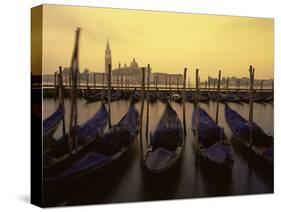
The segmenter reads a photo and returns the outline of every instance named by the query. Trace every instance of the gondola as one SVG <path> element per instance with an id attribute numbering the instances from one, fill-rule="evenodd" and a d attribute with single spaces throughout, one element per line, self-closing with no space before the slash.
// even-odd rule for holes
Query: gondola
<path id="1" fill-rule="evenodd" d="M 122 93 L 119 91 L 113 91 L 111 95 L 111 99 L 110 100 L 111 102 L 116 101 L 117 101 L 122 98 Z M 108 101 L 108 98 L 105 99 Z"/>
<path id="2" fill-rule="evenodd" d="M 133 102 L 131 100 L 131 104 L 127 112 L 119 122 L 115 125 L 110 128 L 102 137 L 98 142 L 96 148 L 92 151 L 76 162 L 70 167 L 54 177 L 45 179 L 50 183 L 55 182 L 68 182 L 79 178 L 88 174 L 96 174 L 101 171 L 110 170 L 110 167 L 116 165 L 124 159 L 130 153 L 133 148 L 135 143 L 135 139 L 138 133 L 139 123 L 139 114 Z"/>
<path id="3" fill-rule="evenodd" d="M 147 101 L 151 103 L 156 103 L 157 101 L 157 94 L 154 92 L 148 92 L 147 95 Z"/>
<path id="4" fill-rule="evenodd" d="M 60 104 L 57 108 L 55 112 L 43 121 L 43 136 L 44 140 L 46 140 L 53 136 L 54 133 L 58 127 L 60 122 L 63 118 L 64 114 L 64 109 L 62 105 Z"/>
<path id="5" fill-rule="evenodd" d="M 82 125 L 77 127 L 77 132 L 78 147 L 76 155 L 81 154 L 87 150 L 87 148 L 91 146 L 103 133 L 107 124 L 108 117 L 108 113 L 106 108 L 104 104 L 102 103 L 101 107 L 97 113 L 90 119 Z M 68 139 L 68 135 L 64 136 L 66 137 L 62 136 L 58 141 L 57 140 L 51 148 L 44 153 L 44 160 L 43 158 L 44 170 L 46 176 L 51 176 L 62 170 L 71 164 L 75 160 L 75 156 L 69 153 Z"/>
<path id="6" fill-rule="evenodd" d="M 194 103 L 195 101 L 195 94 L 193 93 L 189 93 L 187 94 L 186 95 L 186 101 Z M 198 98 L 198 101 L 204 103 L 209 103 L 209 98 L 205 96 L 200 94 Z"/>
<path id="7" fill-rule="evenodd" d="M 167 94 L 163 91 L 159 91 L 157 95 L 158 98 L 161 102 L 166 103 L 168 99 L 168 98 Z"/>
<path id="8" fill-rule="evenodd" d="M 230 143 L 225 139 L 224 132 L 223 128 L 219 127 L 206 111 L 199 106 L 194 109 L 192 117 L 192 130 L 196 136 L 196 129 L 197 125 L 196 116 L 199 115 L 198 134 L 198 141 L 196 144 L 198 152 L 199 157 L 205 166 L 209 166 L 210 170 L 214 170 L 214 174 L 219 171 L 219 173 L 230 174 L 232 170 L 234 159 L 233 155 L 233 151 Z"/>
<path id="9" fill-rule="evenodd" d="M 236 94 L 231 92 L 230 92 L 226 95 L 228 96 L 227 101 L 227 102 L 231 102 L 235 103 L 242 104 L 241 101 L 240 97 Z"/>
<path id="10" fill-rule="evenodd" d="M 141 99 L 141 93 L 139 91 L 135 90 L 132 94 L 132 101 L 135 103 L 140 101 Z"/>
<path id="11" fill-rule="evenodd" d="M 259 158 L 261 162 L 264 162 L 271 167 L 272 167 L 273 163 L 273 137 L 268 135 L 255 123 L 252 124 L 253 136 L 253 140 L 252 147 L 250 147 L 249 139 L 250 131 L 250 127 L 249 122 L 240 115 L 234 110 L 232 109 L 227 105 L 225 105 L 225 116 L 227 123 L 230 128 L 232 132 L 233 139 L 235 143 L 244 148 L 248 153 L 251 149 L 251 154 L 255 155 L 258 160 Z"/>
<path id="12" fill-rule="evenodd" d="M 172 108 L 168 101 L 166 104 L 166 108 L 153 134 L 150 134 L 150 143 L 147 149 L 144 159 L 144 164 L 145 168 L 149 173 L 154 174 L 161 174 L 166 172 L 176 165 L 178 163 L 183 150 L 184 144 L 184 134 L 182 125 L 178 116 L 176 112 Z"/>
<path id="13" fill-rule="evenodd" d="M 88 103 L 99 101 L 103 99 L 102 98 L 104 97 L 104 91 L 101 91 L 93 94 L 85 95 L 84 99 L 85 98 L 87 102 Z"/>
<path id="14" fill-rule="evenodd" d="M 180 104 L 181 102 L 182 104 L 182 96 L 180 94 L 176 93 L 172 94 L 171 97 L 172 101 L 173 101 Z"/>

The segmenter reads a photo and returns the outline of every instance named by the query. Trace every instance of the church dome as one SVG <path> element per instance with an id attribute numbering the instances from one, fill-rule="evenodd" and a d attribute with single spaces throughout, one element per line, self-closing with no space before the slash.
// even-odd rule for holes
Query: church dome
<path id="1" fill-rule="evenodd" d="M 135 58 L 133 58 L 133 60 L 130 65 L 132 69 L 133 68 L 138 68 L 138 64 L 135 60 Z"/>

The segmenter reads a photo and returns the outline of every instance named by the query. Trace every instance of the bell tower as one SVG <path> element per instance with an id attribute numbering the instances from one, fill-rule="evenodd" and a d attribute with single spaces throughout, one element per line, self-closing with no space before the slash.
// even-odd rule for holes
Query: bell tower
<path id="1" fill-rule="evenodd" d="M 111 64 L 112 64 L 112 60 L 110 47 L 109 44 L 109 40 L 107 40 L 107 43 L 105 53 L 105 71 L 106 75 L 108 72 L 108 65 Z"/>

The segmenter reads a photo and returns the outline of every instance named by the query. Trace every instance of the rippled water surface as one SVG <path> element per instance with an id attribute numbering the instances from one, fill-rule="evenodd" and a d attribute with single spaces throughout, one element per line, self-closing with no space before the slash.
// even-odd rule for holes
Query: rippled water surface
<path id="1" fill-rule="evenodd" d="M 46 199 L 51 199 L 50 205 L 68 205 L 86 203 L 101 203 L 152 200 L 180 198 L 205 197 L 212 196 L 250 194 L 269 193 L 273 192 L 273 181 L 271 177 L 267 177 L 259 171 L 249 168 L 246 157 L 239 151 L 234 148 L 235 160 L 231 179 L 211 178 L 208 174 L 209 170 L 203 170 L 195 165 L 196 155 L 194 151 L 194 137 L 191 128 L 191 119 L 193 108 L 193 104 L 185 103 L 186 110 L 187 132 L 185 149 L 183 155 L 179 168 L 170 176 L 163 179 L 151 180 L 147 179 L 141 166 L 140 144 L 139 135 L 137 141 L 137 147 L 134 153 L 120 169 L 116 170 L 108 176 L 105 176 L 97 182 L 91 179 L 76 186 L 67 186 L 67 192 L 57 193 L 53 191 L 46 194 Z M 273 124 L 273 104 L 258 104 L 254 103 L 254 120 L 268 135 L 273 135 L 274 131 Z M 86 104 L 85 99 L 78 99 L 78 123 L 82 124 L 98 111 L 101 102 Z M 150 104 L 149 127 L 150 131 L 153 132 L 164 110 L 165 105 L 159 101 L 154 104 Z M 126 112 L 130 102 L 123 100 L 111 103 L 112 124 L 117 123 Z M 231 133 L 224 116 L 224 105 L 220 103 L 219 116 L 219 125 L 224 127 L 227 138 L 231 139 Z M 45 117 L 49 116 L 57 107 L 57 103 L 52 99 L 44 99 L 43 111 Z M 243 104 L 229 103 L 229 106 L 239 112 L 243 117 L 247 118 L 249 111 L 249 104 Z M 209 102 L 209 104 L 199 104 L 215 119 L 216 106 L 216 102 Z M 172 107 L 176 110 L 181 120 L 182 118 L 182 105 L 176 103 L 172 103 Z M 60 125 L 55 134 L 55 138 L 60 138 L 62 130 Z M 70 105 L 68 100 L 65 101 L 66 110 L 66 114 L 69 114 Z M 143 125 L 145 126 L 146 114 L 144 114 L 144 121 Z M 137 108 L 140 109 L 140 103 L 137 103 Z M 68 123 L 68 116 L 66 116 L 66 123 Z"/>

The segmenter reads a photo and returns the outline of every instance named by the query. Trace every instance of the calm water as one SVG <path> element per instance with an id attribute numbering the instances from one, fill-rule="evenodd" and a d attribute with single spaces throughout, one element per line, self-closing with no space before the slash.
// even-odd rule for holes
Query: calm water
<path id="1" fill-rule="evenodd" d="M 271 178 L 265 178 L 258 170 L 248 168 L 247 159 L 240 152 L 234 149 L 235 157 L 235 161 L 232 174 L 232 179 L 213 179 L 208 176 L 208 170 L 203 170 L 195 167 L 194 137 L 191 128 L 191 118 L 194 104 L 186 103 L 186 112 L 187 130 L 186 143 L 179 169 L 168 178 L 151 181 L 147 180 L 142 169 L 140 159 L 140 145 L 139 136 L 136 150 L 128 162 L 110 176 L 105 176 L 100 182 L 85 182 L 78 187 L 68 188 L 67 194 L 64 193 L 53 198 L 50 204 L 67 205 L 86 203 L 101 203 L 167 199 L 215 196 L 269 193 L 273 192 L 273 183 Z M 263 128 L 266 133 L 270 135 L 274 135 L 273 118 L 273 111 L 274 109 L 272 104 L 258 104 L 254 103 L 254 121 Z M 78 104 L 78 123 L 81 124 L 90 118 L 100 108 L 100 102 L 86 104 L 85 99 L 79 99 Z M 117 123 L 126 112 L 130 102 L 124 100 L 111 103 L 112 124 Z M 150 104 L 150 117 L 149 124 L 150 132 L 154 130 L 164 110 L 165 105 L 159 101 L 155 104 Z M 57 107 L 57 103 L 52 99 L 44 99 L 44 104 L 43 109 L 45 117 L 49 116 Z M 220 103 L 219 118 L 219 122 L 220 126 L 224 127 L 227 138 L 231 139 L 231 134 L 224 117 L 224 105 Z M 248 117 L 249 104 L 241 104 L 229 103 L 229 106 L 237 111 L 246 118 Z M 212 102 L 208 104 L 200 104 L 214 119 L 216 108 L 216 103 Z M 172 107 L 178 112 L 180 119 L 182 119 L 182 106 L 176 103 L 172 103 Z M 55 134 L 56 139 L 60 137 L 62 131 L 60 126 Z M 66 114 L 69 114 L 69 101 L 66 99 Z M 137 103 L 137 108 L 140 109 L 140 103 Z M 53 197 L 53 192 L 47 194 Z M 146 119 L 146 114 L 144 114 L 144 123 Z M 66 115 L 66 123 L 68 123 L 68 118 Z"/>

